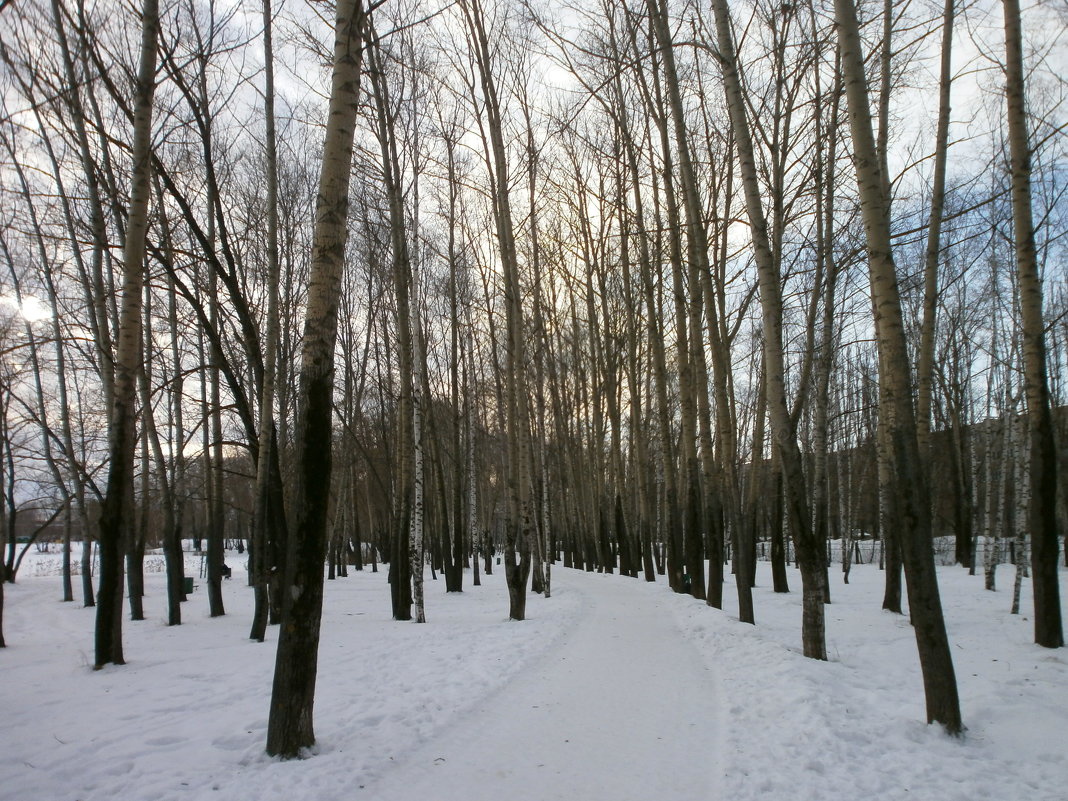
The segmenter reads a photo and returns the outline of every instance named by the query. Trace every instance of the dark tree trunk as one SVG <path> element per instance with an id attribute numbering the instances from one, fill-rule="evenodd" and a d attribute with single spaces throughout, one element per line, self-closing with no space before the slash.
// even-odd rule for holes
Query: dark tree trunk
<path id="1" fill-rule="evenodd" d="M 407 621 L 412 619 L 411 607 L 412 603 L 411 580 L 411 564 L 408 558 L 408 532 L 410 523 L 407 511 L 411 506 L 406 500 L 402 500 L 399 518 L 394 526 L 391 539 L 391 550 L 388 574 L 388 580 L 390 584 L 393 619 L 400 621 Z"/>
<path id="2" fill-rule="evenodd" d="M 955 561 L 963 567 L 970 568 L 972 564 L 971 544 L 973 533 L 973 524 L 970 476 L 970 469 L 966 467 L 965 450 L 966 435 L 959 415 L 956 415 L 950 434 L 953 440 L 951 466 L 955 491 L 954 516 L 955 548 Z"/>
<path id="3" fill-rule="evenodd" d="M 127 587 L 132 621 L 144 621 L 144 558 L 149 521 L 150 507 L 149 497 L 150 487 L 149 473 L 148 422 L 142 422 L 141 441 L 141 499 L 136 532 L 129 543 L 126 557 Z M 146 319 L 151 319 L 150 294 L 147 290 L 144 297 L 144 312 Z M 143 365 L 138 378 L 145 374 Z"/>
<path id="4" fill-rule="evenodd" d="M 902 614 L 902 558 L 900 542 L 896 534 L 891 531 L 889 525 L 882 524 L 883 532 L 884 568 L 886 572 L 884 586 L 884 597 L 882 605 L 882 609 L 898 614 Z"/>
<path id="5" fill-rule="evenodd" d="M 775 488 L 769 519 L 770 536 L 771 542 L 770 554 L 773 582 L 773 591 L 777 593 L 789 593 L 785 540 L 783 524 L 783 511 L 782 504 L 783 492 L 781 471 L 775 469 L 772 481 Z"/>
<path id="6" fill-rule="evenodd" d="M 641 543 L 644 577 L 647 582 L 655 582 L 656 570 L 656 566 L 653 553 L 653 547 L 652 536 L 650 527 L 647 523 L 642 525 L 641 538 Z M 720 569 L 720 575 L 722 578 L 722 563 Z"/>
<path id="7" fill-rule="evenodd" d="M 63 546 L 63 562 L 62 566 L 63 574 L 62 578 L 63 588 L 63 602 L 73 602 L 72 566 L 71 563 L 71 547 L 72 543 L 71 539 L 72 517 L 71 511 L 68 505 L 65 515 Z"/>
<path id="8" fill-rule="evenodd" d="M 764 384 L 773 447 L 781 466 L 788 526 L 795 543 L 802 580 L 802 642 L 805 656 L 826 660 L 824 620 L 824 588 L 825 560 L 819 534 L 813 528 L 802 458 L 797 438 L 796 425 L 788 408 L 783 341 L 783 309 L 781 269 L 772 249 L 761 198 L 755 155 L 735 52 L 726 0 L 716 0 L 713 4 L 725 91 L 738 157 L 758 274 L 763 330 Z"/>
<path id="9" fill-rule="evenodd" d="M 4 612 L 5 590 L 4 585 L 6 582 L 6 567 L 0 562 L 0 648 L 6 647 L 6 642 L 4 636 Z"/>
<path id="10" fill-rule="evenodd" d="M 83 525 L 80 564 L 81 576 L 81 584 L 84 608 L 96 607 L 96 601 L 92 577 L 92 540 L 88 526 L 84 525 L 84 517 Z"/>
<path id="11" fill-rule="evenodd" d="M 181 603 L 183 599 L 184 569 L 184 555 L 181 539 L 181 531 L 174 522 L 173 515 L 168 509 L 163 512 L 166 519 L 163 540 L 163 546 L 166 565 L 166 572 L 168 607 L 168 625 L 181 625 Z"/>
<path id="12" fill-rule="evenodd" d="M 145 619 L 143 602 L 144 592 L 144 542 L 138 538 L 140 541 L 134 544 L 128 551 L 126 557 L 127 587 L 129 595 L 130 617 L 131 621 L 141 621 Z"/>
<path id="13" fill-rule="evenodd" d="M 509 620 L 524 621 L 527 596 L 526 587 L 531 568 L 531 557 L 529 551 L 524 552 L 520 558 L 516 559 L 516 553 L 512 551 L 506 555 L 505 567 L 506 583 L 508 587 L 509 601 Z"/>

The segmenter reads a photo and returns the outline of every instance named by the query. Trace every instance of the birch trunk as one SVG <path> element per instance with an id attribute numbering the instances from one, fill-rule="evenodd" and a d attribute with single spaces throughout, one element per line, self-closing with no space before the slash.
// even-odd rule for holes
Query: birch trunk
<path id="1" fill-rule="evenodd" d="M 481 586 L 481 580 L 479 572 L 480 560 L 482 556 L 482 533 L 479 525 L 475 438 L 476 434 L 476 408 L 473 400 L 475 377 L 474 345 L 473 326 L 471 318 L 470 304 L 465 312 L 466 350 L 463 373 L 466 440 L 467 509 L 467 526 L 471 540 L 472 562 L 472 586 Z"/>
<path id="2" fill-rule="evenodd" d="M 421 445 L 415 438 L 423 434 L 415 420 L 417 397 L 415 341 L 419 334 L 413 325 L 413 271 L 408 239 L 405 228 L 404 202 L 400 185 L 401 177 L 394 120 L 387 80 L 380 66 L 381 56 L 379 39 L 373 28 L 368 28 L 367 37 L 373 94 L 377 115 L 376 124 L 380 150 L 382 173 L 388 205 L 393 280 L 396 309 L 397 362 L 400 384 L 397 416 L 398 450 L 394 538 L 389 571 L 394 619 L 401 621 L 411 620 L 415 576 L 414 539 L 421 536 L 422 520 L 416 521 L 416 483 L 422 506 Z"/>
<path id="3" fill-rule="evenodd" d="M 222 569 L 224 557 L 225 520 L 224 511 L 224 480 L 221 381 L 220 372 L 224 357 L 218 337 L 212 337 L 210 364 L 202 380 L 208 380 L 210 388 L 210 408 L 206 409 L 205 433 L 209 427 L 206 421 L 210 420 L 211 444 L 209 457 L 206 444 L 205 479 L 212 486 L 208 495 L 207 568 L 207 582 L 210 617 L 217 617 L 225 614 L 222 592 Z M 212 213 L 208 221 L 208 239 L 214 253 L 216 236 L 215 210 L 219 201 L 219 194 L 214 177 L 214 151 L 212 131 L 212 117 L 207 96 L 205 66 L 201 69 L 199 77 L 200 101 L 205 121 L 202 127 L 202 133 L 205 161 L 209 166 L 207 181 L 207 204 Z M 212 330 L 222 331 L 219 291 L 220 270 L 213 262 L 210 267 L 208 307 Z"/>
<path id="4" fill-rule="evenodd" d="M 410 567 L 412 579 L 412 600 L 415 607 L 415 623 L 426 623 L 424 597 L 424 438 L 422 381 L 415 381 L 412 402 L 413 453 L 412 466 L 412 509 L 409 548 Z M 414 340 L 415 344 L 415 368 L 421 376 L 426 376 L 421 343 L 422 339 L 418 308 L 418 284 L 413 280 L 413 318 L 415 322 Z"/>
<path id="5" fill-rule="evenodd" d="M 837 460 L 838 474 L 838 492 L 840 529 L 842 533 L 843 545 L 848 537 L 851 541 L 851 535 L 853 528 L 852 516 L 850 512 L 851 485 L 850 474 L 846 466 L 846 461 L 842 453 Z M 844 582 L 848 584 L 849 572 L 849 566 L 843 556 L 843 566 Z"/>

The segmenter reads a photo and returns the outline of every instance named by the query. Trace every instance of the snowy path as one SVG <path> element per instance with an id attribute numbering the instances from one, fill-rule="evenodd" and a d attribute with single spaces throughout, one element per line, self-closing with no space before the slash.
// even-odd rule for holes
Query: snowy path
<path id="1" fill-rule="evenodd" d="M 386 773 L 379 783 L 366 785 L 355 797 L 376 801 L 508 799 L 512 801 L 549 801 L 553 799 L 612 799 L 616 801 L 682 797 L 717 798 L 719 742 L 716 681 L 695 647 L 677 632 L 665 610 L 642 591 L 637 580 L 560 570 L 554 573 L 554 591 L 581 595 L 580 611 L 572 630 L 496 694 L 484 700 L 465 719 L 446 728 L 413 752 L 396 755 L 397 768 Z"/>

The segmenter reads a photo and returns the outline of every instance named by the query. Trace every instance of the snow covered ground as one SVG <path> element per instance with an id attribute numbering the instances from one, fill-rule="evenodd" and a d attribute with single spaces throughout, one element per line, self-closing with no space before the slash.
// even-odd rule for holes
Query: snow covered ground
<path id="1" fill-rule="evenodd" d="M 1068 795 L 1068 762 L 1063 756 L 1068 720 L 1068 653 L 1032 646 L 1028 583 L 1021 616 L 1009 616 L 1011 568 L 999 569 L 1002 591 L 991 594 L 959 568 L 939 568 L 967 731 L 961 741 L 925 724 L 921 682 L 908 620 L 880 611 L 882 574 L 872 565 L 855 566 L 848 587 L 833 573 L 833 604 L 827 608 L 829 664 L 800 656 L 799 578 L 791 572 L 792 595 L 775 596 L 764 563 L 758 576 L 756 628 L 736 622 L 733 585 L 725 587 L 725 612 L 671 593 L 664 584 L 556 569 L 552 599 L 530 598 L 527 623 L 509 623 L 502 575 L 483 577 L 484 585 L 450 597 L 428 579 L 427 625 L 391 622 L 385 573 L 359 573 L 328 583 L 316 707 L 317 756 L 303 761 L 277 762 L 263 755 L 274 646 L 247 641 L 252 598 L 235 554 L 233 581 L 225 583 L 226 618 L 209 619 L 203 587 L 184 605 L 185 626 L 167 628 L 161 575 L 148 575 L 147 621 L 125 624 L 127 666 L 91 671 L 93 611 L 60 602 L 58 578 L 27 576 L 7 590 L 5 632 L 9 646 L 0 653 L 0 798 L 4 801 L 305 801 L 469 801 L 483 799 L 606 801 L 687 798 L 776 801 L 886 799 L 1063 801 Z M 1062 572 L 1062 597 L 1068 597 L 1068 577 Z"/>
<path id="2" fill-rule="evenodd" d="M 1064 757 L 1068 717 L 1068 651 L 1043 649 L 1032 644 L 1030 582 L 1024 581 L 1020 616 L 1009 615 L 1013 568 L 998 568 L 998 592 L 984 591 L 982 575 L 970 576 L 960 567 L 939 567 L 939 580 L 967 732 L 963 740 L 946 736 L 939 727 L 926 725 L 923 692 L 914 635 L 907 618 L 882 611 L 883 573 L 871 564 L 852 568 L 850 585 L 843 585 L 839 572 L 832 572 L 832 604 L 826 608 L 829 665 L 801 656 L 800 575 L 791 571 L 791 595 L 772 594 L 770 567 L 761 563 L 755 595 L 757 627 L 742 624 L 729 614 L 712 614 L 693 601 L 666 595 L 677 625 L 718 671 L 724 744 L 721 798 L 833 801 L 920 799 L 924 801 L 974 801 L 978 799 L 1064 801 L 1068 798 L 1068 761 Z M 1068 573 L 1061 569 L 1061 598 L 1068 598 Z"/>

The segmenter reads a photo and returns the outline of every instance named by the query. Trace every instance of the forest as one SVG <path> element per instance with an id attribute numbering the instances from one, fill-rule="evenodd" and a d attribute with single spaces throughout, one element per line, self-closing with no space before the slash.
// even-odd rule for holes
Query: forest
<path id="1" fill-rule="evenodd" d="M 0 646 L 4 591 L 33 542 L 56 541 L 63 552 L 63 600 L 96 607 L 94 667 L 123 664 L 123 618 L 141 619 L 146 553 L 165 556 L 169 626 L 182 624 L 185 541 L 204 551 L 211 616 L 225 615 L 226 548 L 245 547 L 255 606 L 248 637 L 261 642 L 279 625 L 267 753 L 288 758 L 315 744 L 311 716 L 325 581 L 362 569 L 387 570 L 394 619 L 434 623 L 424 577 L 442 575 L 447 593 L 502 570 L 508 618 L 523 621 L 529 592 L 551 597 L 553 565 L 638 577 L 722 607 L 725 570 L 734 575 L 741 621 L 758 623 L 752 592 L 757 560 L 770 559 L 776 592 L 799 591 L 804 655 L 825 661 L 831 551 L 847 576 L 853 554 L 877 554 L 885 575 L 884 608 L 900 614 L 905 594 L 921 663 L 928 721 L 958 734 L 963 726 L 935 568 L 935 545 L 950 542 L 948 559 L 995 582 L 997 564 L 1009 560 L 1033 588 L 1035 644 L 1064 646 L 1058 571 L 1065 528 L 1068 349 L 1068 11 L 1062 3 L 886 1 L 492 0 L 262 0 L 23 0 L 0 3 L 0 383 Z M 787 560 L 799 567 L 802 587 L 787 587 Z"/>

